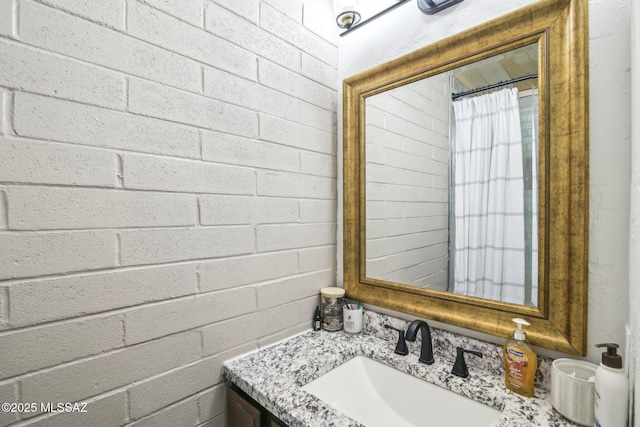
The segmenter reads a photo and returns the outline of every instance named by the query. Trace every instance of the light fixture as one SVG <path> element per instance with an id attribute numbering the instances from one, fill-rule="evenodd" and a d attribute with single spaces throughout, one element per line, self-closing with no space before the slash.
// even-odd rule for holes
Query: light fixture
<path id="1" fill-rule="evenodd" d="M 361 16 L 357 9 L 356 0 L 333 0 L 335 12 L 337 16 L 336 20 L 338 27 L 347 29 L 348 30 L 340 34 L 341 37 L 353 31 L 378 18 L 396 8 L 410 1 L 411 0 L 395 0 L 395 3 L 383 10 L 366 19 L 361 22 Z"/>
<path id="2" fill-rule="evenodd" d="M 336 21 L 338 27 L 345 29 L 349 29 L 360 22 L 361 16 L 359 12 L 357 12 L 355 2 L 354 0 L 333 0 L 334 6 L 334 10 L 337 16 Z"/>
<path id="3" fill-rule="evenodd" d="M 418 8 L 424 13 L 430 15 L 437 13 L 464 0 L 417 0 Z"/>

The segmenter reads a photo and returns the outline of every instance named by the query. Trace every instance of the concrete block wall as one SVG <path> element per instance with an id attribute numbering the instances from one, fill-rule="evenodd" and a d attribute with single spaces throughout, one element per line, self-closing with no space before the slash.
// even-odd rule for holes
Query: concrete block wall
<path id="1" fill-rule="evenodd" d="M 367 98 L 366 112 L 367 216 L 367 276 L 380 279 L 445 291 L 448 287 L 448 235 L 449 119 L 450 101 L 449 80 L 448 75 L 442 74 Z"/>
<path id="2" fill-rule="evenodd" d="M 224 360 L 309 328 L 320 288 L 336 284 L 336 144 L 337 34 L 330 0 L 100 0 L 0 0 L 0 401 L 36 405 L 20 412 L 0 412 L 0 426 L 226 426 L 226 388 L 220 373 Z M 88 402 L 85 413 L 43 412 L 40 403 Z"/>

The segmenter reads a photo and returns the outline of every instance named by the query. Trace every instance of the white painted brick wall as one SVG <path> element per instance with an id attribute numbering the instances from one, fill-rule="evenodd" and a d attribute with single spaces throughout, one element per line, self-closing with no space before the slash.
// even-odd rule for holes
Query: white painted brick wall
<path id="1" fill-rule="evenodd" d="M 185 7 L 184 0 L 144 0 L 144 3 L 148 4 L 171 15 L 189 23 L 197 27 L 201 27 L 203 22 L 204 13 L 204 9 L 207 2 L 206 0 L 191 0 L 189 7 Z"/>
<path id="2" fill-rule="evenodd" d="M 319 152 L 336 155 L 336 140 L 327 138 L 328 129 L 323 130 L 318 130 L 292 122 L 287 121 L 265 115 L 261 117 L 260 124 L 260 135 L 262 139 L 306 150 Z"/>
<path id="3" fill-rule="evenodd" d="M 0 354 L 0 378 L 6 378 L 88 356 L 96 354 L 123 346 L 122 332 L 123 328 L 123 319 L 120 315 L 59 323 L 25 330 L 20 330 L 6 334 L 2 337 L 3 350 Z M 101 340 L 94 340 L 94 336 L 99 336 Z"/>
<path id="4" fill-rule="evenodd" d="M 129 3 L 127 27 L 130 35 L 154 44 L 162 46 L 200 62 L 217 67 L 247 78 L 255 78 L 257 67 L 255 54 L 251 52 L 237 49 L 231 42 L 202 31 L 202 30 L 150 7 L 136 2 Z"/>
<path id="5" fill-rule="evenodd" d="M 302 75 L 284 68 L 267 60 L 260 60 L 259 65 L 259 79 L 260 83 L 286 94 L 304 99 L 306 101 L 318 106 L 325 108 L 330 109 L 333 98 L 334 92 L 330 89 Z"/>
<path id="6" fill-rule="evenodd" d="M 259 167 L 269 169 L 295 172 L 300 171 L 300 151 L 294 148 L 275 144 L 265 143 L 265 141 L 256 140 L 223 133 L 202 131 L 202 158 L 207 161 L 220 163 Z"/>
<path id="7" fill-rule="evenodd" d="M 206 10 L 205 26 L 206 30 L 226 40 L 231 40 L 243 48 L 295 71 L 300 68 L 300 51 L 290 44 L 289 40 L 275 36 L 267 29 L 261 28 L 226 9 L 214 3 L 209 3 Z M 301 28 L 297 24 L 294 28 Z M 260 2 L 263 7 L 265 2 Z"/>
<path id="8" fill-rule="evenodd" d="M 331 224 L 289 224 L 285 225 L 262 225 L 257 227 L 257 251 L 262 252 L 285 249 L 298 248 L 331 244 L 335 244 L 335 225 Z"/>
<path id="9" fill-rule="evenodd" d="M 211 379 L 222 380 L 221 369 L 225 360 L 251 350 L 252 345 L 241 345 L 229 351 L 219 353 L 214 356 L 205 357 L 195 362 L 136 384 L 129 391 L 129 397 L 132 417 L 134 417 L 164 408 L 178 397 L 182 399 L 192 395 L 194 390 L 198 392 L 208 390 Z M 211 409 L 200 408 L 200 417 L 209 413 L 217 414 L 220 402 L 216 402 Z M 211 404 L 209 398 L 200 393 L 197 400 L 201 404 Z M 222 398 L 226 395 L 219 391 L 211 397 Z"/>
<path id="10" fill-rule="evenodd" d="M 93 399 L 85 399 L 87 412 L 80 418 L 76 413 L 66 412 L 61 412 L 49 417 L 41 417 L 34 420 L 30 420 L 27 425 L 35 427 L 77 427 L 96 426 L 123 425 L 128 422 L 128 404 L 126 391 L 119 391 L 112 393 L 107 393 Z"/>
<path id="11" fill-rule="evenodd" d="M 226 407 L 221 403 L 225 402 L 227 390 L 225 385 L 223 384 L 214 387 L 198 395 L 197 398 L 199 409 L 200 420 L 208 420 L 217 417 L 226 411 Z"/>
<path id="12" fill-rule="evenodd" d="M 333 270 L 330 269 L 322 271 L 315 271 L 309 274 L 305 274 L 289 278 L 276 280 L 257 286 L 257 290 L 258 308 L 260 311 L 281 305 L 283 301 L 292 302 L 309 297 L 316 294 L 319 286 L 330 281 Z M 308 313 L 302 313 L 303 319 L 307 325 L 313 319 L 308 317 Z"/>
<path id="13" fill-rule="evenodd" d="M 250 1 L 240 2 L 233 0 L 218 0 L 217 3 L 225 8 L 250 21 L 253 23 L 258 24 L 259 22 L 259 14 L 260 2 L 256 1 Z"/>
<path id="14" fill-rule="evenodd" d="M 261 196 L 272 196 L 285 197 L 292 196 L 302 198 L 308 198 L 328 200 L 335 200 L 336 182 L 336 178 L 317 177 L 304 174 L 259 171 L 257 179 L 257 193 Z"/>
<path id="15" fill-rule="evenodd" d="M 125 313 L 125 339 L 128 344 L 136 343 L 167 335 L 181 331 L 194 328 L 238 315 L 255 311 L 256 307 L 255 289 L 251 287 L 246 287 L 235 289 L 212 293 L 166 302 L 160 304 L 133 309 Z"/>
<path id="16" fill-rule="evenodd" d="M 198 264 L 198 274 L 200 281 L 200 289 L 204 292 L 225 289 L 293 275 L 299 271 L 298 261 L 299 255 L 295 251 L 287 252 L 280 252 L 275 253 L 255 255 L 210 261 Z"/>
<path id="17" fill-rule="evenodd" d="M 260 22 L 263 29 L 288 42 L 302 51 L 304 51 L 316 57 L 326 63 L 333 66 L 337 66 L 337 47 L 330 42 L 318 36 L 307 28 L 298 26 L 295 21 L 278 10 L 264 3 L 260 9 Z"/>
<path id="18" fill-rule="evenodd" d="M 72 14 L 81 16 L 95 22 L 120 30 L 124 30 L 124 17 L 125 3 L 121 0 L 104 0 L 95 4 L 84 1 L 80 2 L 73 0 L 44 0 L 43 3 L 49 4 L 59 9 L 68 11 Z"/>
<path id="19" fill-rule="evenodd" d="M 15 281 L 6 287 L 11 297 L 11 326 L 18 327 L 101 312 L 194 294 L 198 292 L 195 264 L 176 264 L 164 266 L 139 268 L 80 275 L 71 275 L 27 281 Z"/>
<path id="20" fill-rule="evenodd" d="M 235 104 L 247 109 L 274 115 L 289 120 L 297 121 L 300 117 L 300 105 L 302 101 L 297 98 L 285 95 L 277 91 L 250 80 L 243 79 L 229 73 L 211 68 L 205 68 L 204 73 L 204 93 L 208 96 L 221 101 Z M 253 136 L 247 132 L 245 136 Z"/>
<path id="21" fill-rule="evenodd" d="M 10 105 L 12 97 L 10 92 L 0 88 L 0 135 L 8 134 L 11 132 L 9 128 L 10 124 L 10 120 L 8 116 L 9 112 L 11 109 Z"/>
<path id="22" fill-rule="evenodd" d="M 225 321 L 216 323 L 206 327 L 202 330 L 204 354 L 216 354 L 244 343 L 247 339 L 252 340 L 256 340 L 260 337 L 272 334 L 284 329 L 289 325 L 298 323 L 299 319 L 299 312 L 295 304 L 280 306 L 270 309 Z"/>
<path id="23" fill-rule="evenodd" d="M 336 70 L 327 64 L 317 59 L 310 55 L 303 53 L 302 55 L 301 70 L 303 75 L 317 82 L 326 86 L 331 89 L 334 83 L 338 78 Z"/>
<path id="24" fill-rule="evenodd" d="M 0 40 L 0 61 L 3 65 L 0 69 L 0 85 L 29 92 L 117 109 L 121 109 L 126 106 L 125 77 L 120 74 L 56 55 L 46 53 L 41 50 L 24 48 L 21 44 Z"/>
<path id="25" fill-rule="evenodd" d="M 183 157 L 199 157 L 200 149 L 199 135 L 196 129 L 169 122 L 91 106 L 52 99 L 20 92 L 16 92 L 15 100 L 14 119 L 15 132 L 18 136 L 57 141 L 119 150 L 161 154 Z"/>
<path id="26" fill-rule="evenodd" d="M 21 1 L 20 6 L 20 15 L 19 26 L 21 39 L 28 44 L 129 74 L 168 84 L 184 89 L 197 91 L 201 86 L 201 71 L 198 63 L 179 54 L 154 46 L 122 33 L 37 3 L 33 1 Z"/>
<path id="27" fill-rule="evenodd" d="M 0 35 L 11 36 L 13 32 L 13 9 L 15 6 L 15 0 L 0 0 Z"/>
<path id="28" fill-rule="evenodd" d="M 208 163 L 147 156 L 130 154 L 125 154 L 123 164 L 123 175 L 125 187 L 134 189 L 168 191 L 175 192 L 251 195 L 255 194 L 255 171 L 251 169 Z"/>
<path id="29" fill-rule="evenodd" d="M 298 222 L 299 215 L 298 201 L 290 199 L 243 196 L 202 196 L 200 207 L 201 221 L 202 225 L 230 225 L 276 223 L 285 223 Z"/>
<path id="30" fill-rule="evenodd" d="M 73 231 L 69 232 L 24 233 L 10 232 L 0 233 L 0 280 L 23 277 L 34 277 L 43 275 L 109 268 L 116 265 L 115 253 L 116 245 L 116 235 L 111 231 Z M 7 208 L 11 212 L 11 205 Z"/>
<path id="31" fill-rule="evenodd" d="M 337 208 L 337 204 L 335 201 L 327 200 L 300 200 L 300 220 L 304 222 L 335 222 Z"/>
<path id="32" fill-rule="evenodd" d="M 310 103 L 301 102 L 300 121 L 301 123 L 314 128 L 324 130 L 331 129 L 335 129 L 336 122 L 335 119 L 335 115 L 330 111 L 324 108 L 319 107 Z"/>
<path id="33" fill-rule="evenodd" d="M 226 387 L 220 372 L 225 360 L 309 328 L 320 288 L 335 284 L 336 271 L 337 101 L 337 38 L 331 1 L 285 0 L 103 0 L 0 0 L 0 321 L 0 400 L 10 402 L 88 402 L 88 413 L 0 413 L 0 426 L 172 425 L 226 427 Z"/>
<path id="34" fill-rule="evenodd" d="M 66 144 L 59 144 L 19 139 L 0 138 L 0 181 L 13 183 L 63 185 L 90 187 L 116 187 L 118 183 L 117 176 L 119 159 L 117 153 Z"/>
<path id="35" fill-rule="evenodd" d="M 64 400 L 72 402 L 102 393 L 163 372 L 191 362 L 198 359 L 201 353 L 200 333 L 196 332 L 187 332 L 135 346 L 132 346 L 105 354 L 84 359 L 75 363 L 66 364 L 25 376 L 20 380 L 22 397 L 25 402 L 48 402 L 50 397 L 64 396 Z"/>
<path id="36" fill-rule="evenodd" d="M 211 373 L 220 371 L 223 363 L 222 353 L 216 356 L 206 358 L 189 365 L 132 386 L 129 391 L 129 395 L 132 418 L 138 418 L 143 415 L 162 409 L 175 400 L 177 396 L 186 397 L 194 391 L 200 391 L 205 389 L 211 384 Z"/>
<path id="37" fill-rule="evenodd" d="M 162 425 L 171 426 L 195 426 L 199 424 L 198 417 L 198 399 L 194 397 L 182 401 L 176 404 L 169 405 L 154 413 L 130 424 L 131 427 L 154 427 Z"/>
<path id="38" fill-rule="evenodd" d="M 20 187 L 11 187 L 6 190 L 8 204 L 13 207 L 9 212 L 9 228 L 15 230 L 109 228 L 153 227 L 166 226 L 194 226 L 197 221 L 197 198 L 191 195 L 171 194 L 163 194 L 144 192 L 114 190 L 40 187 L 25 188 Z M 77 204 L 77 209 L 70 210 L 68 206 Z"/>
<path id="39" fill-rule="evenodd" d="M 132 79 L 129 83 L 129 108 L 133 113 L 140 114 L 207 129 L 216 130 L 247 136 L 257 136 L 258 116 L 256 112 L 204 96 L 191 93 L 139 79 Z"/>
<path id="40" fill-rule="evenodd" d="M 6 229 L 7 227 L 7 205 L 6 194 L 4 191 L 0 191 L 0 229 Z"/>
<path id="41" fill-rule="evenodd" d="M 165 262 L 182 261 L 193 259 L 214 258 L 248 254 L 255 251 L 255 230 L 251 227 L 243 227 L 197 228 L 163 229 L 120 231 L 121 259 L 122 265 L 133 265 L 156 264 Z"/>
<path id="42" fill-rule="evenodd" d="M 12 381 L 10 382 L 0 382 L 0 402 L 15 402 L 17 399 L 17 383 Z M 0 422 L 2 425 L 6 425 L 10 424 L 18 419 L 18 414 L 9 412 L 2 411 L 0 414 Z"/>
<path id="43" fill-rule="evenodd" d="M 337 162 L 335 157 L 331 155 L 326 155 L 317 153 L 303 152 L 301 155 L 301 171 L 307 174 L 330 177 L 334 176 L 337 171 Z"/>
<path id="44" fill-rule="evenodd" d="M 312 272 L 320 270 L 329 270 L 335 268 L 336 259 L 331 256 L 331 252 L 333 251 L 333 246 L 325 246 L 299 250 L 299 266 L 300 272 Z"/>

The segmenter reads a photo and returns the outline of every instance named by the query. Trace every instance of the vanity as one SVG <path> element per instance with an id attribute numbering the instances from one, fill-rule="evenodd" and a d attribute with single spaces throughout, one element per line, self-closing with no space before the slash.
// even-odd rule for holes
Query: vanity
<path id="1" fill-rule="evenodd" d="M 398 333 L 384 327 L 390 325 L 405 330 L 409 321 L 366 310 L 363 333 L 351 334 L 343 332 L 310 331 L 263 349 L 226 362 L 223 369 L 225 377 L 230 383 L 231 390 L 249 397 L 256 413 L 264 411 L 262 417 L 272 424 L 245 424 L 253 426 L 265 425 L 298 427 L 319 426 L 365 426 L 304 389 L 307 384 L 358 356 L 365 357 L 499 411 L 496 426 L 575 426 L 551 407 L 549 392 L 551 360 L 539 357 L 539 368 L 536 380 L 536 393 L 534 398 L 524 398 L 508 390 L 504 385 L 501 346 L 432 328 L 433 345 L 435 364 L 429 365 L 418 362 L 420 343 L 408 343 L 410 354 L 403 356 L 394 353 Z M 450 374 L 456 355 L 456 347 L 479 351 L 483 354 L 482 358 L 467 356 L 469 377 L 461 378 Z M 333 385 L 338 389 L 348 384 L 350 377 L 346 375 Z M 429 399 L 425 398 L 420 409 L 428 416 Z M 458 408 L 452 403 L 448 410 L 455 412 Z M 393 392 L 394 384 L 388 384 L 389 389 Z"/>
<path id="2" fill-rule="evenodd" d="M 521 316 L 531 322 L 527 337 L 533 345 L 575 355 L 586 355 L 589 173 L 588 128 L 588 0 L 540 0 L 526 7 L 343 80 L 343 286 L 347 299 L 504 338 L 513 334 L 512 318 Z M 419 363 L 420 344 L 408 343 L 409 355 L 394 353 L 398 333 L 387 326 L 406 331 L 409 322 L 367 310 L 362 334 L 340 332 L 307 332 L 251 354 L 226 362 L 223 369 L 242 421 L 236 426 L 412 426 L 449 425 L 429 419 L 429 412 L 462 412 L 455 401 L 461 396 L 497 411 L 487 426 L 574 426 L 552 408 L 549 395 L 551 360 L 539 356 L 535 397 L 525 398 L 505 388 L 501 346 L 432 328 L 434 364 Z M 523 132 L 515 132 L 521 157 L 509 161 L 525 170 L 518 176 L 524 213 L 507 208 L 480 213 L 455 210 L 466 203 L 460 196 L 464 187 L 455 173 L 472 169 L 464 163 L 454 163 L 463 121 L 449 122 L 459 99 L 507 85 L 516 97 L 517 123 L 530 110 L 536 112 L 529 121 L 534 132 L 525 145 Z M 385 392 L 391 392 L 363 409 L 364 413 L 392 403 L 395 379 L 402 373 L 439 387 L 433 396 L 452 391 L 456 396 L 429 408 L 430 398 L 390 411 L 401 414 L 418 411 L 418 418 L 381 421 L 383 415 L 366 418 L 349 404 L 341 409 L 329 391 L 347 389 L 353 376 L 346 366 L 351 363 L 379 363 L 389 379 Z M 524 223 L 523 241 L 496 246 L 482 227 L 481 237 L 464 242 L 457 238 L 481 227 L 458 225 L 458 218 L 500 217 L 499 224 L 516 217 Z M 500 250 L 487 264 L 504 273 L 488 280 L 484 272 L 459 275 L 459 268 L 473 263 L 458 257 L 461 248 Z M 459 348 L 482 353 L 483 358 L 467 355 L 469 377 L 463 378 L 451 374 Z M 331 371 L 344 372 L 334 377 L 324 398 L 309 384 Z M 499 288 L 498 292 L 477 292 L 477 283 L 486 281 Z M 492 158 L 479 169 L 508 162 Z M 484 182 L 510 181 L 512 177 L 489 177 Z M 484 146 L 473 146 L 462 153 L 485 152 Z M 523 253 L 522 260 L 513 261 L 507 251 Z M 339 399 L 349 401 L 358 388 Z M 505 228 L 499 238 L 515 234 Z M 479 425 L 469 420 L 458 425 Z"/>

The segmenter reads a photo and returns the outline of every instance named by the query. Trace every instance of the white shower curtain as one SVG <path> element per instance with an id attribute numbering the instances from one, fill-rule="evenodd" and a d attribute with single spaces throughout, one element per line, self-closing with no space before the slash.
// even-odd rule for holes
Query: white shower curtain
<path id="1" fill-rule="evenodd" d="M 467 295 L 520 304 L 524 304 L 525 264 L 524 198 L 522 140 L 517 88 L 513 88 L 454 102 L 455 125 L 454 152 L 455 159 L 454 188 L 455 237 L 454 282 L 454 292 Z"/>

